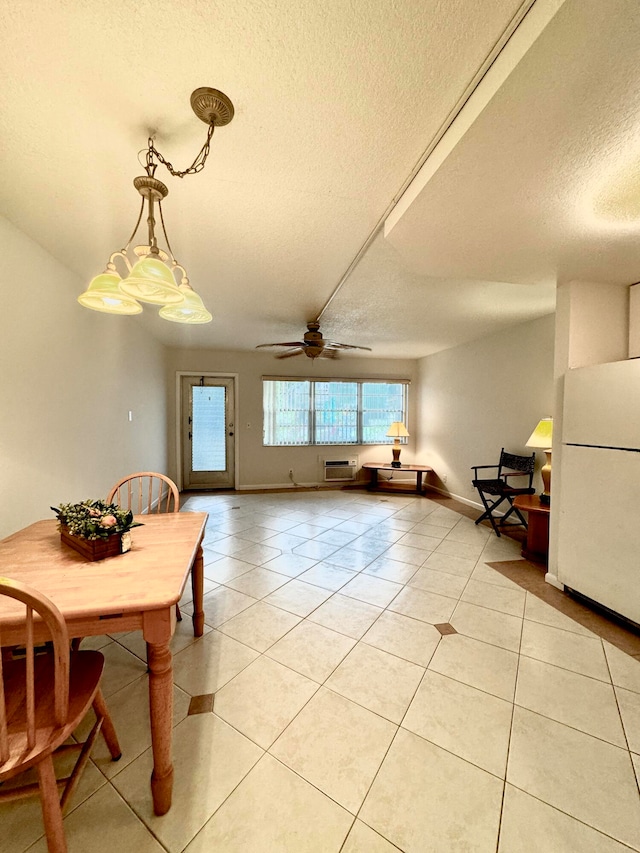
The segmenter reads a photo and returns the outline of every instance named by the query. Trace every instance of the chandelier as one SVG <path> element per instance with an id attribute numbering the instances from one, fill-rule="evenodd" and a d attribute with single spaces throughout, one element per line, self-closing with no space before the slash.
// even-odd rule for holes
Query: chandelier
<path id="1" fill-rule="evenodd" d="M 159 312 L 161 318 L 174 322 L 194 324 L 211 322 L 212 317 L 200 297 L 191 286 L 185 269 L 175 258 L 168 239 L 162 211 L 162 202 L 169 192 L 167 186 L 153 175 L 161 162 L 173 176 L 182 178 L 186 175 L 197 173 L 203 169 L 209 153 L 211 140 L 215 127 L 227 125 L 234 116 L 233 104 L 225 94 L 212 88 L 202 87 L 191 94 L 191 106 L 197 117 L 208 125 L 207 139 L 192 165 L 183 171 L 176 170 L 155 147 L 153 137 L 149 137 L 145 168 L 146 174 L 135 178 L 133 182 L 142 199 L 139 215 L 133 231 L 125 247 L 111 255 L 104 271 L 92 279 L 86 291 L 78 297 L 78 302 L 86 308 L 112 314 L 131 315 L 143 312 L 141 302 L 162 306 Z M 144 245 L 131 246 L 143 217 L 146 204 L 147 210 L 148 240 Z M 167 251 L 157 247 L 155 211 L 157 206 Z M 117 261 L 124 275 L 119 273 Z"/>

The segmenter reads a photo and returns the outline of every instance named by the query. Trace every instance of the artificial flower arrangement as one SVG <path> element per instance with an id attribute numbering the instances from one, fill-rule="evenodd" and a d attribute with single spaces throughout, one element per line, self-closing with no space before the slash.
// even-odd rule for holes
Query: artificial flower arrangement
<path id="1" fill-rule="evenodd" d="M 59 524 L 63 541 L 90 559 L 99 559 L 119 553 L 124 553 L 132 548 L 130 531 L 132 527 L 142 526 L 140 522 L 134 521 L 133 513 L 129 510 L 124 510 L 115 504 L 109 504 L 102 500 L 87 500 L 80 503 L 66 504 L 51 508 L 56 514 Z"/>

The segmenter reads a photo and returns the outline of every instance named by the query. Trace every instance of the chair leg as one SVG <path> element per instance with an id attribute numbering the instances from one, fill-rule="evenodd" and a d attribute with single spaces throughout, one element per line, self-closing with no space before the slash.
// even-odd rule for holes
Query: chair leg
<path id="1" fill-rule="evenodd" d="M 482 492 L 478 491 L 485 510 L 485 511 L 475 522 L 476 526 L 485 519 L 489 520 L 495 533 L 499 538 L 501 535 L 499 528 L 492 514 L 492 513 L 504 499 L 504 497 L 500 497 L 494 503 L 490 504 Z"/>
<path id="2" fill-rule="evenodd" d="M 512 513 L 515 513 L 519 519 L 519 524 L 523 525 L 526 530 L 528 526 L 526 521 L 517 507 L 514 506 L 510 498 L 509 497 L 509 501 L 511 505 L 507 513 L 503 516 L 501 520 L 501 524 L 505 524 L 507 520 Z M 518 523 L 510 523 L 515 526 L 518 526 Z"/>
<path id="3" fill-rule="evenodd" d="M 176 615 L 177 621 L 182 621 L 182 615 L 178 604 L 176 602 Z"/>
<path id="4" fill-rule="evenodd" d="M 58 788 L 54 771 L 52 756 L 50 755 L 37 765 L 37 771 L 40 789 L 40 795 L 43 819 L 49 853 L 68 853 L 63 824 Z"/>
<path id="5" fill-rule="evenodd" d="M 102 734 L 111 755 L 113 761 L 117 761 L 122 755 L 116 732 L 107 707 L 99 687 L 94 699 L 93 704 L 94 711 L 98 718 L 102 718 Z"/>

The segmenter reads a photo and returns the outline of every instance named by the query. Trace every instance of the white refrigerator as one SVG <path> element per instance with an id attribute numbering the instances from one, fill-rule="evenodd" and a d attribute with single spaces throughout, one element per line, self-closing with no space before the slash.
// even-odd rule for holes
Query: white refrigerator
<path id="1" fill-rule="evenodd" d="M 565 376 L 561 478 L 561 506 L 558 523 L 558 578 L 563 584 L 640 625 L 640 359 L 591 366 L 570 371 Z"/>

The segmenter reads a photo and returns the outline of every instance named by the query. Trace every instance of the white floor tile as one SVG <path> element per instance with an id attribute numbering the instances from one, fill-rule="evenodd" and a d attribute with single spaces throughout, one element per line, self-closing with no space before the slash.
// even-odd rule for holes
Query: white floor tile
<path id="1" fill-rule="evenodd" d="M 192 696 L 215 692 L 247 666 L 258 656 L 258 652 L 216 630 L 207 634 L 196 643 L 173 657 L 173 672 L 174 682 L 184 691 Z"/>
<path id="2" fill-rule="evenodd" d="M 624 748 L 626 743 L 612 685 L 522 655 L 520 659 L 516 693 L 516 704 Z"/>
<path id="3" fill-rule="evenodd" d="M 214 714 L 206 713 L 189 716 L 174 729 L 173 746 L 174 779 L 173 806 L 167 814 L 161 817 L 154 816 L 149 781 L 153 764 L 150 749 L 112 780 L 114 785 L 152 832 L 171 853 L 180 853 L 193 837 L 246 775 L 263 754 L 261 749 Z M 119 850 L 138 849 L 125 843 Z"/>
<path id="4" fill-rule="evenodd" d="M 377 620 L 362 638 L 361 642 L 378 648 L 423 667 L 428 665 L 441 638 L 440 632 L 428 623 L 386 610 Z"/>
<path id="5" fill-rule="evenodd" d="M 518 655 L 513 652 L 479 640 L 459 634 L 443 636 L 429 664 L 429 669 L 469 685 L 506 700 L 513 701 L 518 667 Z"/>
<path id="6" fill-rule="evenodd" d="M 537 597 L 532 592 L 527 593 L 525 608 L 525 618 L 531 621 L 536 622 L 586 636 L 591 637 L 595 636 L 590 630 L 584 627 L 577 622 Z"/>
<path id="7" fill-rule="evenodd" d="M 331 596 L 332 592 L 297 579 L 290 581 L 265 598 L 265 602 L 302 617 L 307 616 Z"/>
<path id="8" fill-rule="evenodd" d="M 304 619 L 264 654 L 273 659 L 319 683 L 324 682 L 353 647 L 356 640 Z"/>
<path id="9" fill-rule="evenodd" d="M 334 591 L 338 590 L 358 574 L 354 571 L 342 569 L 325 562 L 319 562 L 307 571 L 298 576 L 302 581 Z"/>
<path id="10" fill-rule="evenodd" d="M 263 564 L 263 568 L 268 570 L 277 572 L 290 577 L 296 577 L 316 564 L 316 560 L 287 552 L 285 552 Z"/>
<path id="11" fill-rule="evenodd" d="M 428 556 L 423 565 L 427 568 L 438 571 L 442 571 L 451 574 L 467 578 L 472 574 L 476 563 L 474 559 L 453 556 L 437 551 Z"/>
<path id="12" fill-rule="evenodd" d="M 336 593 L 327 601 L 309 615 L 309 620 L 355 639 L 360 639 L 382 612 L 381 608 Z"/>
<path id="13" fill-rule="evenodd" d="M 134 850 L 138 853 L 162 853 L 163 848 L 113 788 L 108 783 L 64 819 L 65 832 L 70 853 L 111 853 L 115 850 Z M 46 853 L 48 846 L 43 838 L 29 849 L 29 853 Z M 3 824 L 3 837 L 5 828 Z"/>
<path id="14" fill-rule="evenodd" d="M 640 753 L 640 694 L 616 686 L 615 691 L 619 705 L 625 733 L 629 748 L 633 753 Z"/>
<path id="15" fill-rule="evenodd" d="M 214 712 L 240 732 L 266 750 L 271 745 L 316 691 L 319 684 L 265 656 L 261 656 L 215 693 Z"/>
<path id="16" fill-rule="evenodd" d="M 427 671 L 402 723 L 403 727 L 502 779 L 505 774 L 513 705 L 509 702 L 432 671 Z"/>
<path id="17" fill-rule="evenodd" d="M 338 853 L 354 817 L 328 797 L 270 756 L 265 755 L 186 849 L 185 853 L 263 853 Z"/>
<path id="18" fill-rule="evenodd" d="M 629 848 L 593 829 L 560 811 L 551 807 L 510 785 L 506 785 L 498 853 L 541 853 L 545 851 L 556 853 L 571 853 L 577 851 L 584 853 L 627 853 Z"/>
<path id="19" fill-rule="evenodd" d="M 521 654 L 539 660 L 610 683 L 609 671 L 600 639 L 582 636 L 560 629 L 525 620 L 522 635 Z"/>
<path id="20" fill-rule="evenodd" d="M 389 842 L 361 821 L 356 820 L 340 853 L 397 853 L 399 848 Z"/>
<path id="21" fill-rule="evenodd" d="M 251 596 L 256 599 L 260 599 L 287 583 L 287 578 L 281 574 L 270 571 L 264 568 L 256 568 L 238 577 L 228 580 L 225 585 L 228 587 Z"/>
<path id="22" fill-rule="evenodd" d="M 239 613 L 256 603 L 256 599 L 246 594 L 226 587 L 221 586 L 204 596 L 203 605 L 206 624 L 215 629 Z M 249 567 L 249 571 L 255 567 Z"/>
<path id="23" fill-rule="evenodd" d="M 342 595 L 354 598 L 383 608 L 390 603 L 403 588 L 402 584 L 375 577 L 361 572 L 352 580 L 347 583 L 340 591 Z"/>
<path id="24" fill-rule="evenodd" d="M 451 598 L 421 590 L 413 587 L 407 586 L 397 595 L 388 607 L 389 610 L 432 624 L 448 623 L 456 606 L 456 600 Z"/>
<path id="25" fill-rule="evenodd" d="M 295 625 L 301 620 L 298 616 L 260 601 L 220 626 L 221 632 L 262 653 L 283 636 Z"/>
<path id="26" fill-rule="evenodd" d="M 640 693 L 640 660 L 635 659 L 611 644 L 604 640 L 603 645 L 606 655 L 608 665 L 614 685 Z"/>
<path id="27" fill-rule="evenodd" d="M 504 613 L 520 617 L 523 616 L 526 594 L 524 590 L 503 588 L 470 578 L 461 596 L 462 600 Z"/>
<path id="28" fill-rule="evenodd" d="M 496 849 L 503 784 L 499 779 L 408 731 L 400 729 L 388 753 L 359 814 L 359 818 L 406 853 L 438 853 L 457 850 L 478 853 L 493 853 Z"/>
<path id="29" fill-rule="evenodd" d="M 401 583 L 407 583 L 415 574 L 418 570 L 417 566 L 392 559 L 385 554 L 379 557 L 367 566 L 363 571 L 364 574 L 372 575 L 378 577 L 394 582 Z"/>
<path id="30" fill-rule="evenodd" d="M 508 782 L 601 832 L 633 847 L 637 845 L 640 838 L 640 799 L 629 753 L 625 750 L 521 708 L 515 706 L 507 775 Z"/>
<path id="31" fill-rule="evenodd" d="M 269 752 L 353 814 L 359 809 L 397 729 L 395 725 L 366 709 L 324 688 L 320 689 L 275 743 Z"/>
<path id="32" fill-rule="evenodd" d="M 424 567 L 419 569 L 411 578 L 406 581 L 409 586 L 418 588 L 426 592 L 431 592 L 457 599 L 460 597 L 465 587 L 469 581 L 465 578 Z"/>
<path id="33" fill-rule="evenodd" d="M 326 682 L 327 687 L 395 723 L 400 723 L 416 691 L 424 673 L 424 668 L 379 649 L 364 644 L 358 643 L 331 675 Z"/>
<path id="34" fill-rule="evenodd" d="M 515 652 L 519 650 L 523 619 L 465 602 L 460 602 L 457 606 L 450 622 L 459 633 Z"/>

